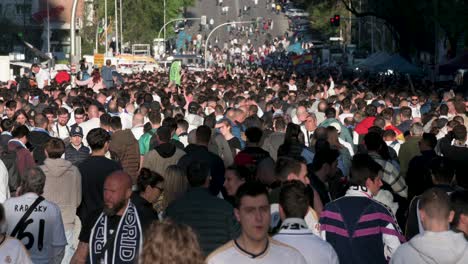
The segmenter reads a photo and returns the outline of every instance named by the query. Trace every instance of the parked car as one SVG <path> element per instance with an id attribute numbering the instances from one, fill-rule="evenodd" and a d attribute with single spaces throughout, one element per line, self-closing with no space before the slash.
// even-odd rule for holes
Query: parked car
<path id="1" fill-rule="evenodd" d="M 288 17 L 308 17 L 309 15 L 309 13 L 302 9 L 298 9 L 294 8 L 286 11 L 285 14 Z"/>

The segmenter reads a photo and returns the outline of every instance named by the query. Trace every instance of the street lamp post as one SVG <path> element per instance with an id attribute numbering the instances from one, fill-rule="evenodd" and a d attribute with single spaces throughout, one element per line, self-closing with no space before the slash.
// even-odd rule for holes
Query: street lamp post
<path id="1" fill-rule="evenodd" d="M 158 38 L 160 38 L 160 36 L 164 29 L 164 32 L 166 27 L 166 26 L 170 24 L 171 23 L 178 21 L 193 20 L 201 20 L 201 18 L 176 18 L 178 19 L 173 19 L 165 23 L 161 28 L 158 34 Z M 163 35 L 164 41 L 166 40 L 165 35 L 165 34 Z"/>
<path id="2" fill-rule="evenodd" d="M 78 0 L 73 0 L 72 10 L 70 26 L 70 43 L 71 41 L 70 48 L 70 61 L 72 65 L 75 62 L 73 61 L 76 54 L 75 47 L 75 40 L 76 28 L 75 30 L 76 25 L 75 20 L 76 22 L 76 10 L 78 2 Z"/>
<path id="3" fill-rule="evenodd" d="M 229 22 L 223 23 L 217 26 L 209 33 L 205 43 L 204 60 L 205 58 L 205 67 L 203 68 L 207 69 L 208 65 L 207 56 L 207 51 L 210 37 L 217 29 L 227 25 L 240 24 L 248 24 L 257 22 L 254 20 L 250 20 L 252 21 L 239 21 Z"/>
<path id="4" fill-rule="evenodd" d="M 119 52 L 119 42 L 118 21 L 118 11 L 117 0 L 115 0 L 115 8 L 114 12 L 115 18 L 115 32 L 116 46 L 114 52 L 116 54 L 120 53 Z"/>
<path id="5" fill-rule="evenodd" d="M 163 20 L 164 26 L 163 25 L 164 33 L 164 42 L 165 44 L 166 36 L 166 32 L 165 28 L 166 24 L 166 0 L 164 0 L 163 4 L 164 4 Z M 161 34 L 158 34 L 158 38 L 160 38 L 159 35 Z"/>
<path id="6" fill-rule="evenodd" d="M 161 28 L 158 34 L 158 39 L 159 39 L 161 34 L 164 30 L 165 33 L 165 29 L 168 24 L 178 21 L 182 21 L 195 20 L 201 20 L 201 18 L 176 18 L 178 19 L 173 19 L 165 23 L 164 24 Z M 165 45 L 166 40 L 166 36 L 165 34 L 163 35 L 164 45 Z"/>

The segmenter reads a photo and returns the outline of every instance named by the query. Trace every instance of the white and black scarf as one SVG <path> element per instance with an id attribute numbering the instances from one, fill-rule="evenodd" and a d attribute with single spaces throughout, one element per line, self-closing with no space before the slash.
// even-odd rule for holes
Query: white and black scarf
<path id="1" fill-rule="evenodd" d="M 137 210 L 133 203 L 129 202 L 125 211 L 119 222 L 118 228 L 112 237 L 107 237 L 108 232 L 107 225 L 108 218 L 103 212 L 99 217 L 91 232 L 89 247 L 90 247 L 90 259 L 91 263 L 108 263 L 112 264 L 117 263 L 135 263 L 143 244 L 143 237 L 142 230 Z M 108 251 L 112 246 L 112 256 L 109 256 Z M 105 244 L 110 243 L 109 246 Z"/>

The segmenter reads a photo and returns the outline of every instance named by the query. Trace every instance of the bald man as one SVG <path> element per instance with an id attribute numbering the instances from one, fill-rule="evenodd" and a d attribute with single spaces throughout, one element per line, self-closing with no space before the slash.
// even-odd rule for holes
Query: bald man
<path id="1" fill-rule="evenodd" d="M 99 111 L 97 106 L 95 105 L 90 105 L 87 110 L 88 120 L 80 124 L 80 125 L 83 130 L 83 144 L 88 147 L 88 143 L 86 139 L 87 135 L 92 129 L 100 127 Z"/>
<path id="2" fill-rule="evenodd" d="M 137 113 L 133 116 L 132 121 L 132 127 L 131 131 L 133 134 L 136 140 L 139 140 L 140 138 L 144 133 L 144 117 L 141 113 Z"/>
<path id="3" fill-rule="evenodd" d="M 132 181 L 129 175 L 122 171 L 116 171 L 107 177 L 104 184 L 104 205 L 103 209 L 91 215 L 88 219 L 83 222 L 83 226 L 79 238 L 79 245 L 72 259 L 71 263 L 86 263 L 88 259 L 92 263 L 134 263 L 142 247 L 143 235 L 143 229 L 152 224 L 142 217 L 136 207 L 130 200 L 132 192 Z"/>

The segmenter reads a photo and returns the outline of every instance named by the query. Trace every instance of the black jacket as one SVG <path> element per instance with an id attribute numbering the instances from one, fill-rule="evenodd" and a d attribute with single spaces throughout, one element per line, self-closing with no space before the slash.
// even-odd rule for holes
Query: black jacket
<path id="1" fill-rule="evenodd" d="M 139 211 L 140 221 L 142 217 L 145 222 L 151 222 L 159 220 L 157 212 L 153 209 L 153 208 L 152 204 L 143 198 L 142 198 L 138 192 L 133 192 L 131 198 L 131 202 L 136 206 L 138 213 Z"/>
<path id="2" fill-rule="evenodd" d="M 31 131 L 29 135 L 29 136 L 28 140 L 31 145 L 31 149 L 29 150 L 33 153 L 33 157 L 37 165 L 43 165 L 46 158 L 46 156 L 44 150 L 44 146 L 45 144 L 51 137 L 48 133 L 40 131 Z"/>
<path id="3" fill-rule="evenodd" d="M 184 196 L 170 204 L 166 210 L 166 216 L 176 222 L 188 225 L 197 233 L 202 250 L 207 255 L 216 249 L 229 241 L 238 237 L 240 229 L 240 226 L 234 217 L 233 208 L 229 203 L 210 194 L 206 188 L 200 187 L 189 189 L 189 190 Z"/>
<path id="4" fill-rule="evenodd" d="M 226 196 L 225 190 L 223 186 L 225 178 L 224 176 L 225 168 L 223 160 L 217 155 L 209 151 L 206 146 L 197 145 L 193 144 L 189 144 L 185 149 L 186 154 L 180 159 L 177 165 L 181 166 L 185 171 L 191 163 L 196 161 L 199 162 L 203 161 L 209 164 L 212 179 L 209 188 L 210 192 L 214 195 L 218 195 L 221 190 L 224 196 Z"/>
<path id="5" fill-rule="evenodd" d="M 445 137 L 439 140 L 439 148 L 442 155 L 452 161 L 455 169 L 457 184 L 464 189 L 468 189 L 468 177 L 466 177 L 468 174 L 468 168 L 467 164 L 468 158 L 468 147 L 453 146 L 451 143 L 453 139 L 453 132 L 449 132 Z"/>
<path id="6" fill-rule="evenodd" d="M 71 162 L 72 162 L 73 165 L 77 166 L 83 161 L 90 156 L 90 150 L 89 148 L 82 145 L 81 146 L 78 150 L 74 148 L 71 144 L 68 144 L 65 149 L 65 159 Z"/>

